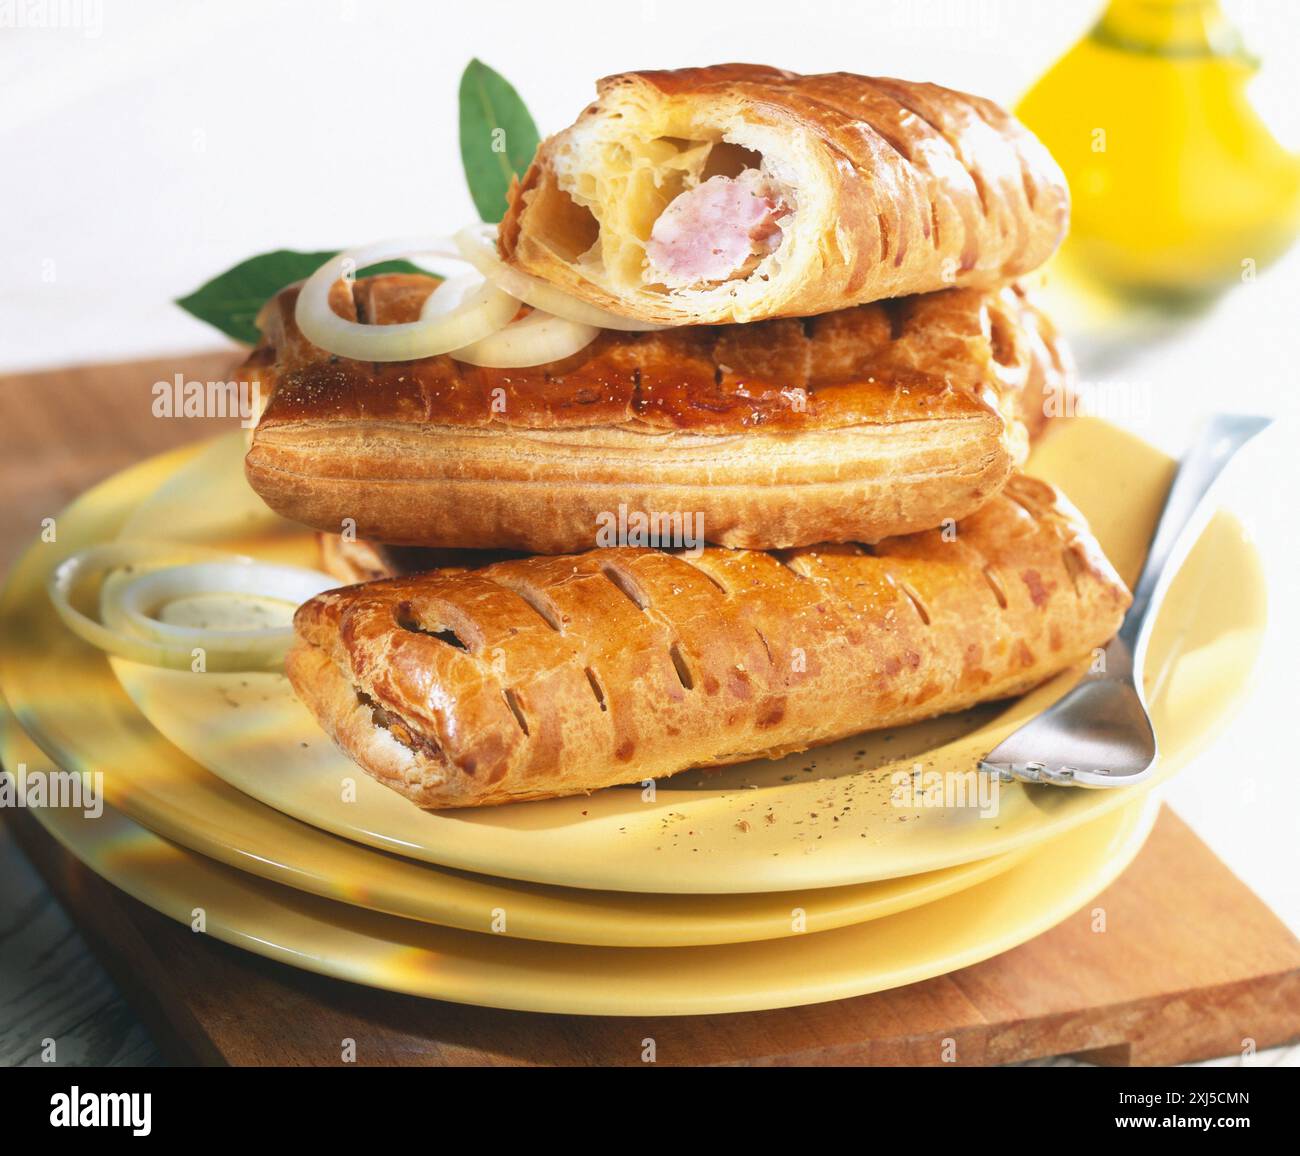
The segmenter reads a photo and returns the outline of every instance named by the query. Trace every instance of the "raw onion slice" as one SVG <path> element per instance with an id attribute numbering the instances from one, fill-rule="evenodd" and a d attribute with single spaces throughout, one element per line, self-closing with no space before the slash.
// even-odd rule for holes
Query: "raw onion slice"
<path id="1" fill-rule="evenodd" d="M 337 586 L 337 582 L 320 572 L 288 566 L 226 561 L 171 566 L 141 575 L 105 591 L 100 610 L 106 624 L 115 627 L 125 625 L 142 636 L 165 642 L 181 642 L 195 646 L 244 647 L 251 641 L 263 649 L 283 643 L 285 648 L 293 642 L 292 626 L 217 628 L 197 627 L 167 622 L 160 617 L 172 603 L 201 596 L 235 595 L 257 600 L 281 603 L 291 610 L 324 590 Z"/>
<path id="2" fill-rule="evenodd" d="M 454 242 L 461 255 L 490 281 L 517 299 L 562 319 L 607 329 L 637 332 L 660 330 L 662 326 L 625 317 L 580 300 L 558 288 L 506 264 L 499 257 L 496 246 L 496 225 L 469 225 L 455 233 Z"/>
<path id="3" fill-rule="evenodd" d="M 121 654 L 126 657 L 148 662 L 153 651 L 140 640 L 123 637 L 77 607 L 74 603 L 88 601 L 86 587 L 97 580 L 101 582 L 114 571 L 126 576 L 153 567 L 184 561 L 192 561 L 197 557 L 231 557 L 225 554 L 183 544 L 140 541 L 130 541 L 99 545 L 70 556 L 58 565 L 47 581 L 47 591 L 57 613 L 64 623 L 83 639 L 99 649 Z M 96 589 L 94 602 L 97 606 L 99 594 Z"/>
<path id="4" fill-rule="evenodd" d="M 342 253 L 328 261 L 305 282 L 297 300 L 295 318 L 302 333 L 317 346 L 333 354 L 358 360 L 379 362 L 413 360 L 443 354 L 486 337 L 506 326 L 517 313 L 519 303 L 480 274 L 469 272 L 444 284 L 431 296 L 419 321 L 388 325 L 369 325 L 342 318 L 330 306 L 330 292 L 337 281 L 353 276 L 356 270 L 382 261 L 428 253 L 460 263 L 465 260 L 441 238 L 381 242 Z M 435 309 L 428 306 L 454 283 L 457 287 L 453 300 L 446 300 Z"/>
<path id="5" fill-rule="evenodd" d="M 535 311 L 482 340 L 452 352 L 450 356 L 459 361 L 490 368 L 520 368 L 560 361 L 582 350 L 599 336 L 600 328 L 553 316 L 540 310 Z"/>
<path id="6" fill-rule="evenodd" d="M 133 540 L 96 546 L 63 560 L 49 580 L 48 591 L 58 616 L 81 638 L 109 654 L 158 667 L 180 670 L 193 670 L 197 651 L 202 650 L 205 671 L 278 670 L 294 636 L 290 626 L 242 629 L 212 629 L 165 622 L 158 618 L 170 603 L 199 596 L 231 595 L 283 602 L 288 608 L 338 583 L 320 572 L 264 564 L 243 556 L 184 544 Z M 98 596 L 99 618 L 78 609 L 76 602 L 86 603 Z M 88 588 L 97 581 L 98 591 Z"/>

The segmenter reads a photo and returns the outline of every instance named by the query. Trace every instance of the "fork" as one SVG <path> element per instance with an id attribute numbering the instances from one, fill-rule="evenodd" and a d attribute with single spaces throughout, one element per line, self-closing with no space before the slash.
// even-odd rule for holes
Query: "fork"
<path id="1" fill-rule="evenodd" d="M 1199 536 L 1208 517 L 1207 496 L 1232 458 L 1246 443 L 1273 423 L 1271 418 L 1222 414 L 1209 418 L 1179 466 L 1166 497 L 1131 604 L 1118 633 L 1106 647 L 1100 673 L 1081 682 L 1053 706 L 1008 737 L 980 761 L 980 769 L 1002 780 L 1094 788 L 1126 786 L 1141 782 L 1153 772 L 1158 758 L 1158 746 L 1147 708 L 1142 677 L 1144 658 L 1159 608 L 1181 561 Z"/>

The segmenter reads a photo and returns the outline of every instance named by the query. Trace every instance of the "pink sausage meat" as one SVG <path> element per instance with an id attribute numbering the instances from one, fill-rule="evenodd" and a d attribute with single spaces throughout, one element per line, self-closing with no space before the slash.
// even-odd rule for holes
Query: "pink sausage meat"
<path id="1" fill-rule="evenodd" d="M 757 260 L 773 251 L 780 244 L 781 230 L 777 220 L 785 211 L 759 171 L 748 168 L 735 177 L 716 176 L 675 197 L 654 224 L 646 250 L 653 273 L 672 285 L 684 285 L 724 281 L 742 272 L 748 273 Z"/>

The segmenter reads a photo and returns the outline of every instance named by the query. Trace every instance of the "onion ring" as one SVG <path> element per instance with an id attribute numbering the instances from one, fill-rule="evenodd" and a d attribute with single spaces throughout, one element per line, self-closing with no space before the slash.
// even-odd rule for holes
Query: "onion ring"
<path id="1" fill-rule="evenodd" d="M 535 309 L 529 315 L 514 322 L 503 329 L 471 345 L 452 351 L 450 356 L 456 360 L 487 368 L 520 368 L 560 361 L 586 348 L 600 333 L 600 328 L 564 319 Z"/>
<path id="2" fill-rule="evenodd" d="M 628 318 L 583 301 L 546 282 L 505 264 L 496 251 L 496 225 L 468 225 L 456 233 L 453 240 L 460 255 L 490 281 L 520 301 L 565 320 L 608 329 L 635 332 L 658 331 L 664 326 Z"/>
<path id="3" fill-rule="evenodd" d="M 218 630 L 165 623 L 152 616 L 174 597 L 232 593 L 268 598 L 293 605 L 338 584 L 332 577 L 314 571 L 264 564 L 244 556 L 186 544 L 131 540 L 103 544 L 70 556 L 58 565 L 46 585 L 58 617 L 78 636 L 106 653 L 149 665 L 178 670 L 193 670 L 200 651 L 205 671 L 278 670 L 294 637 L 288 626 L 239 630 Z M 76 607 L 73 601 L 86 598 L 85 584 L 99 578 L 99 620 Z"/>
<path id="4" fill-rule="evenodd" d="M 330 294 L 337 281 L 349 278 L 357 269 L 395 258 L 428 253 L 464 264 L 464 258 L 449 248 L 443 238 L 384 241 L 338 254 L 309 277 L 300 291 L 295 308 L 295 321 L 305 337 L 318 347 L 336 355 L 364 361 L 401 361 L 432 357 L 481 340 L 508 325 L 518 311 L 518 302 L 479 274 L 476 281 L 470 282 L 471 272 L 446 284 L 458 284 L 454 304 L 429 305 L 443 290 L 432 294 L 419 321 L 388 325 L 371 325 L 352 321 L 336 314 L 330 305 Z"/>

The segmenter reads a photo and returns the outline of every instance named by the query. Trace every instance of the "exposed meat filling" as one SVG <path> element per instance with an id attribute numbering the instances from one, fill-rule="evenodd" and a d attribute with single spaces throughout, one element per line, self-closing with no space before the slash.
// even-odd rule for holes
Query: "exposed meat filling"
<path id="1" fill-rule="evenodd" d="M 715 176 L 677 196 L 655 222 L 646 248 L 649 277 L 673 288 L 723 282 L 750 274 L 760 261 L 778 248 L 782 238 L 781 220 L 790 212 L 778 193 L 758 170 L 746 169 L 734 177 Z"/>
<path id="2" fill-rule="evenodd" d="M 443 752 L 437 743 L 412 731 L 401 717 L 383 707 L 358 687 L 352 687 L 360 703 L 370 708 L 372 721 L 377 726 L 389 732 L 396 741 L 410 750 L 422 754 L 432 760 L 442 761 Z"/>

